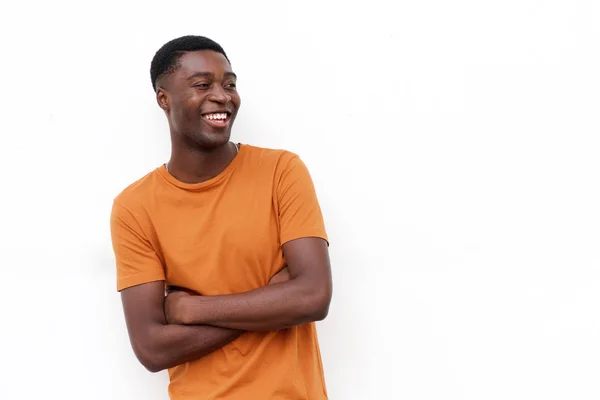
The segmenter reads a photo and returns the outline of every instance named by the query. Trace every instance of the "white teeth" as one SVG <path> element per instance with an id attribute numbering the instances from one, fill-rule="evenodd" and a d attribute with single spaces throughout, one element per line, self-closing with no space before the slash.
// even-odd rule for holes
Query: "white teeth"
<path id="1" fill-rule="evenodd" d="M 204 116 L 206 119 L 213 120 L 224 120 L 227 118 L 227 114 L 225 113 L 214 113 L 212 114 L 208 114 Z"/>

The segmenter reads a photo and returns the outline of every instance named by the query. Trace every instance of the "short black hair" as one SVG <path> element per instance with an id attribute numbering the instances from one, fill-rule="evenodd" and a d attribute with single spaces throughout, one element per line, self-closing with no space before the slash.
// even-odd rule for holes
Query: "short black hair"
<path id="1" fill-rule="evenodd" d="M 159 78 L 170 73 L 174 72 L 179 65 L 178 61 L 183 54 L 190 51 L 211 50 L 222 54 L 227 60 L 231 64 L 223 48 L 216 42 L 206 37 L 200 36 L 187 35 L 172 40 L 163 45 L 155 54 L 152 60 L 151 65 L 150 72 L 153 89 L 156 91 L 156 83 Z"/>

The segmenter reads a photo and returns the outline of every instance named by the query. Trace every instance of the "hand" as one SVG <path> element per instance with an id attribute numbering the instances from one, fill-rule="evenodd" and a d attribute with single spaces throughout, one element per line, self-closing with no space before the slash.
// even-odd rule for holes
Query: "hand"
<path id="1" fill-rule="evenodd" d="M 164 310 L 167 321 L 170 324 L 185 324 L 185 313 L 182 306 L 182 299 L 192 295 L 186 291 L 173 287 L 167 287 L 167 295 L 164 302 Z"/>
<path id="2" fill-rule="evenodd" d="M 289 281 L 290 279 L 289 272 L 287 266 L 280 271 L 270 279 L 268 285 Z"/>

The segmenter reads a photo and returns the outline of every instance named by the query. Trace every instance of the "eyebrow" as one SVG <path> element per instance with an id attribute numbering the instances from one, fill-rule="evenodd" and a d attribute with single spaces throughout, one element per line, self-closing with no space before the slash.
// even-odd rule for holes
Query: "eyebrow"
<path id="1" fill-rule="evenodd" d="M 187 80 L 191 80 L 198 77 L 212 77 L 214 74 L 210 72 L 196 72 L 187 78 Z M 231 72 L 225 72 L 224 76 L 225 75 L 227 77 L 231 76 L 237 79 L 237 75 L 235 73 Z"/>

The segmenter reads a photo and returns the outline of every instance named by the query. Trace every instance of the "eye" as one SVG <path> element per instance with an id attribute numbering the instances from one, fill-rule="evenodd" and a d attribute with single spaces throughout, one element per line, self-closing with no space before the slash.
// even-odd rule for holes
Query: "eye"
<path id="1" fill-rule="evenodd" d="M 230 82 L 232 83 L 229 83 L 225 85 L 227 87 L 225 88 L 235 89 L 237 86 L 235 82 Z"/>
<path id="2" fill-rule="evenodd" d="M 204 82 L 200 82 L 193 85 L 193 86 L 198 88 L 205 89 L 210 87 L 210 85 L 208 83 Z"/>

